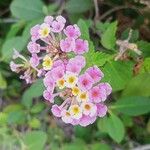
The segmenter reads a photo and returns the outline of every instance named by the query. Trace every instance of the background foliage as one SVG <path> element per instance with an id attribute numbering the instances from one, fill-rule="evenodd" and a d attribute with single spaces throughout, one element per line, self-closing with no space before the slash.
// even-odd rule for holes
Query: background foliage
<path id="1" fill-rule="evenodd" d="M 26 150 L 116 150 L 130 150 L 143 145 L 150 144 L 150 55 L 150 29 L 150 23 L 149 19 L 150 15 L 150 7 L 149 0 L 99 0 L 42 0 L 1 0 L 0 3 L 0 149 Z M 52 116 L 50 110 L 50 105 L 44 102 L 42 97 L 43 83 L 39 80 L 31 86 L 27 86 L 24 82 L 19 80 L 17 74 L 10 72 L 9 64 L 14 47 L 18 50 L 27 55 L 26 46 L 30 36 L 29 33 L 31 27 L 37 23 L 41 22 L 45 15 L 57 15 L 61 14 L 66 17 L 69 23 L 76 23 L 80 26 L 83 38 L 88 40 L 90 44 L 90 50 L 85 56 L 88 63 L 87 66 L 98 65 L 105 73 L 104 81 L 108 81 L 113 86 L 113 92 L 108 101 L 109 111 L 108 115 L 102 119 L 97 120 L 95 124 L 85 128 L 78 126 L 74 127 L 66 125 Z M 115 58 L 121 48 L 117 46 L 116 41 L 128 39 L 130 28 L 132 28 L 132 34 L 129 42 L 137 44 L 139 50 L 143 53 L 139 56 L 131 49 L 127 49 L 126 53 L 122 56 L 120 60 L 115 61 Z"/>

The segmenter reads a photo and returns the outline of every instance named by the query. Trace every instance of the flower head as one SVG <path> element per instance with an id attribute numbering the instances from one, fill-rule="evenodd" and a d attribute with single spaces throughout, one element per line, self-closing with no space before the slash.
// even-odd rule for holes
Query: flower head
<path id="1" fill-rule="evenodd" d="M 110 94 L 112 90 L 111 86 L 107 82 L 103 83 L 99 83 L 104 75 L 100 69 L 95 65 L 85 70 L 84 68 L 86 65 L 86 59 L 81 55 L 89 51 L 89 45 L 87 40 L 80 38 L 81 34 L 80 29 L 77 24 L 65 26 L 66 22 L 65 18 L 61 16 L 51 17 L 53 16 L 46 16 L 42 24 L 38 24 L 31 28 L 30 32 L 31 38 L 27 46 L 28 51 L 30 55 L 27 59 L 22 55 L 18 51 L 14 50 L 13 59 L 10 64 L 11 70 L 15 72 L 20 73 L 20 78 L 26 80 L 27 83 L 32 83 L 38 78 L 44 78 L 43 81 L 45 88 L 43 92 L 43 96 L 46 101 L 52 104 L 51 110 L 54 116 L 61 118 L 64 122 L 69 124 L 76 125 L 86 126 L 91 124 L 95 121 L 97 117 L 102 117 L 106 115 L 107 111 L 107 107 L 104 102 Z M 56 99 L 57 96 L 59 96 L 61 100 L 58 106 Z M 75 55 L 72 59 L 68 57 Z M 67 54 L 71 52 L 71 56 Z"/>

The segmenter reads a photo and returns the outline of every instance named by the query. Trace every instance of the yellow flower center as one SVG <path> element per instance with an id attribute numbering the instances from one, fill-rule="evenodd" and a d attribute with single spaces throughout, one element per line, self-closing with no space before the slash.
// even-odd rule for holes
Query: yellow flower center
<path id="1" fill-rule="evenodd" d="M 85 104 L 84 108 L 87 110 L 90 110 L 91 109 L 90 105 L 86 104 Z"/>
<path id="2" fill-rule="evenodd" d="M 43 63 L 42 64 L 44 69 L 46 70 L 50 70 L 52 67 L 53 62 L 51 58 L 49 56 L 45 56 L 43 60 Z"/>
<path id="3" fill-rule="evenodd" d="M 78 114 L 80 111 L 78 107 L 74 107 L 73 109 L 73 113 L 76 114 Z"/>
<path id="4" fill-rule="evenodd" d="M 61 89 L 63 89 L 65 86 L 65 81 L 62 77 L 62 79 L 57 80 L 57 86 Z"/>
<path id="5" fill-rule="evenodd" d="M 66 84 L 65 82 L 66 86 L 67 87 L 72 88 L 76 85 L 78 78 L 77 79 L 76 75 L 72 74 L 67 74 L 65 77 Z"/>
<path id="6" fill-rule="evenodd" d="M 41 29 L 40 34 L 41 37 L 47 37 L 48 36 L 50 31 L 49 28 L 45 27 L 46 28 Z"/>
<path id="7" fill-rule="evenodd" d="M 80 93 L 80 89 L 79 88 L 75 86 L 75 87 L 72 88 L 72 93 L 75 97 L 76 96 Z"/>

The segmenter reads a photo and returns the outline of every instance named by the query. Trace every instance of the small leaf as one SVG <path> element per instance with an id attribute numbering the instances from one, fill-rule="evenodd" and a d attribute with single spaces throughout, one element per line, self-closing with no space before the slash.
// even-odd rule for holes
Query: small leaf
<path id="1" fill-rule="evenodd" d="M 116 110 L 124 114 L 132 116 L 136 116 L 148 113 L 149 111 L 150 113 L 150 99 L 145 97 L 135 96 L 133 97 L 128 97 L 122 98 L 118 100 L 117 101 L 115 104 L 110 107 L 111 108 Z"/>
<path id="2" fill-rule="evenodd" d="M 7 39 L 14 37 L 16 35 L 17 35 L 18 32 L 24 27 L 25 23 L 26 22 L 20 21 L 14 24 L 12 24 L 12 25 L 6 36 L 6 40 Z"/>
<path id="3" fill-rule="evenodd" d="M 19 104 L 10 104 L 12 105 L 7 105 L 3 110 L 3 112 L 8 113 L 12 112 L 17 111 L 23 110 L 23 106 Z"/>
<path id="4" fill-rule="evenodd" d="M 33 98 L 41 96 L 43 94 L 44 88 L 43 81 L 40 79 L 38 80 L 33 84 L 32 85 L 30 88 L 25 91 L 23 95 L 22 100 L 23 105 L 27 107 L 28 108 L 30 108 L 32 104 Z"/>
<path id="5" fill-rule="evenodd" d="M 108 119 L 107 127 L 107 131 L 109 135 L 112 139 L 118 143 L 119 143 L 123 140 L 125 133 L 125 129 L 123 124 L 121 120 L 115 115 L 111 113 L 109 118 Z"/>
<path id="6" fill-rule="evenodd" d="M 40 128 L 41 124 L 39 119 L 35 118 L 32 118 L 29 122 L 29 126 L 34 129 L 36 129 Z"/>
<path id="7" fill-rule="evenodd" d="M 104 74 L 104 78 L 103 81 L 105 81 L 110 82 L 110 83 L 112 87 L 113 91 L 118 91 L 124 89 L 129 80 L 132 78 L 133 73 L 132 69 L 133 71 L 133 63 L 129 61 L 124 62 L 120 61 L 111 61 L 113 62 L 108 61 L 110 62 L 106 63 L 102 70 L 103 70 Z"/>
<path id="8" fill-rule="evenodd" d="M 116 42 L 116 36 L 115 36 L 117 29 L 117 22 L 114 22 L 110 24 L 107 29 L 102 35 L 101 40 L 102 45 L 106 48 L 110 50 L 114 50 L 114 49 Z"/>
<path id="9" fill-rule="evenodd" d="M 85 39 L 83 40 L 88 40 L 89 42 L 90 38 L 89 33 L 89 29 L 86 23 L 83 19 L 80 19 L 77 24 L 78 24 L 79 27 L 81 32 L 81 38 Z"/>
<path id="10" fill-rule="evenodd" d="M 108 61 L 112 59 L 112 56 L 106 53 L 100 52 L 97 51 L 97 52 L 92 51 L 92 49 L 90 49 L 89 52 L 84 55 L 86 59 L 87 65 L 86 63 L 86 67 L 91 67 L 89 66 L 97 65 L 98 67 L 102 66 Z"/>
<path id="11" fill-rule="evenodd" d="M 34 105 L 31 109 L 31 113 L 37 114 L 35 113 L 40 113 L 45 107 L 44 103 L 38 103 Z"/>
<path id="12" fill-rule="evenodd" d="M 100 132 L 104 132 L 107 133 L 107 125 L 108 117 L 106 115 L 104 118 L 100 118 L 98 121 L 98 122 L 97 126 Z"/>
<path id="13" fill-rule="evenodd" d="M 66 7 L 65 7 L 68 12 L 71 13 L 81 13 L 85 12 L 89 10 L 93 7 L 93 3 L 92 0 L 70 0 L 66 3 Z"/>
<path id="14" fill-rule="evenodd" d="M 42 10 L 44 5 L 43 4 L 41 0 L 22 0 L 24 1 L 19 0 L 16 0 L 12 1 L 12 2 L 10 6 L 10 8 L 12 15 L 16 17 L 17 18 L 27 20 L 31 20 L 39 18 L 44 16 L 43 10 Z"/>
<path id="15" fill-rule="evenodd" d="M 21 36 L 17 36 L 12 38 L 11 38 L 5 41 L 2 47 L 2 60 L 6 62 L 9 62 L 11 60 L 13 53 L 13 48 L 17 49 L 18 51 L 22 51 L 26 44 L 26 42 L 24 40 Z"/>
<path id="16" fill-rule="evenodd" d="M 140 69 L 140 73 L 150 73 L 150 57 L 146 57 L 148 58 L 145 58 L 143 63 L 142 64 L 141 68 Z"/>
<path id="17" fill-rule="evenodd" d="M 138 40 L 139 36 L 139 31 L 137 30 L 132 30 L 131 39 L 130 37 L 130 42 L 136 42 Z M 124 41 L 125 40 L 128 38 L 130 30 L 130 28 L 128 28 L 122 33 L 121 37 Z"/>
<path id="18" fill-rule="evenodd" d="M 90 126 L 85 128 L 80 126 L 75 126 L 74 128 L 75 132 L 75 136 L 78 138 L 83 139 L 85 141 L 89 141 L 92 135 L 91 136 L 92 132 L 91 134 L 92 131 L 92 128 Z"/>
<path id="19" fill-rule="evenodd" d="M 24 144 L 26 145 L 28 150 L 43 150 L 46 143 L 47 137 L 46 133 L 42 131 L 31 131 L 27 133 L 23 136 L 23 137 Z"/>
<path id="20" fill-rule="evenodd" d="M 149 97 L 150 95 L 150 74 L 148 73 L 144 73 L 146 74 L 140 74 L 131 79 L 126 86 L 126 87 L 123 92 L 122 95 L 122 96 L 126 97 L 124 96 L 142 96 Z"/>
<path id="21" fill-rule="evenodd" d="M 25 123 L 25 117 L 26 119 L 25 114 L 23 111 L 12 111 L 14 112 L 10 112 L 8 116 L 8 122 L 10 125 L 13 124 L 21 124 Z"/>
<path id="22" fill-rule="evenodd" d="M 150 42 L 144 41 L 140 40 L 142 41 L 139 41 L 137 42 L 138 48 L 141 52 L 142 51 L 143 56 L 145 57 L 149 57 L 150 55 Z"/>

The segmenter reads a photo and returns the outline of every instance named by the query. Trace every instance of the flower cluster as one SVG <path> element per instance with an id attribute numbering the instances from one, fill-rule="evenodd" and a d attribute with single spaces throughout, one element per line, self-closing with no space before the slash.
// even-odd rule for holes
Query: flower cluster
<path id="1" fill-rule="evenodd" d="M 38 24 L 31 28 L 31 41 L 28 43 L 27 48 L 31 56 L 27 59 L 18 52 L 19 51 L 14 50 L 13 60 L 10 64 L 11 70 L 18 73 L 21 73 L 20 78 L 25 79 L 27 83 L 31 83 L 39 77 L 43 77 L 43 81 L 45 86 L 45 90 L 43 93 L 43 97 L 53 105 L 51 110 L 54 116 L 61 118 L 65 122 L 73 125 L 77 125 L 86 126 L 93 123 L 97 117 L 102 117 L 106 115 L 107 111 L 107 107 L 104 102 L 110 94 L 112 90 L 111 86 L 107 83 L 100 83 L 100 81 L 104 75 L 100 69 L 96 66 L 91 67 L 85 70 L 86 64 L 86 59 L 81 55 L 88 51 L 89 47 L 88 45 L 88 41 L 80 38 L 81 34 L 79 27 L 75 24 L 76 25 L 71 25 L 65 26 L 66 20 L 61 16 L 57 16 L 55 19 L 51 16 L 46 16 L 43 24 Z M 68 58 L 68 53 L 70 52 L 74 53 L 75 56 L 72 58 Z M 61 98 L 58 102 L 57 96 Z"/>
<path id="2" fill-rule="evenodd" d="M 32 27 L 30 32 L 31 36 L 31 41 L 28 43 L 27 48 L 30 53 L 31 57 L 27 59 L 15 50 L 14 51 L 13 59 L 18 59 L 19 57 L 21 62 L 17 65 L 13 60 L 10 64 L 11 70 L 18 73 L 20 72 L 24 74 L 20 76 L 21 79 L 25 79 L 27 83 L 32 83 L 36 78 L 37 77 L 41 77 L 39 76 L 43 75 L 52 68 L 55 60 L 67 60 L 67 53 L 69 52 L 73 52 L 76 54 L 82 54 L 88 51 L 88 43 L 87 41 L 80 38 L 81 33 L 79 28 L 76 24 L 74 25 L 69 25 L 65 27 L 66 19 L 61 16 L 57 16 L 55 19 L 51 16 L 47 16 L 44 20 L 44 23 L 35 25 L 36 26 Z"/>
<path id="3" fill-rule="evenodd" d="M 86 61 L 85 63 L 85 58 L 82 56 L 77 56 L 75 57 L 70 59 L 68 62 L 64 63 L 60 61 L 55 62 L 56 64 L 54 68 L 46 73 L 44 80 L 44 84 L 46 88 L 46 89 L 43 94 L 45 99 L 53 104 L 52 109 L 52 113 L 57 117 L 61 117 L 64 122 L 76 125 L 86 126 L 93 123 L 96 119 L 98 117 L 102 117 L 106 115 L 107 110 L 107 106 L 102 103 L 107 99 L 107 97 L 111 92 L 111 86 L 107 83 L 99 83 L 99 82 L 102 78 L 104 76 L 101 70 L 96 66 L 91 67 L 86 70 L 83 74 L 80 74 L 82 69 L 85 67 Z M 60 96 L 62 99 L 62 104 L 58 105 L 55 101 L 56 96 Z"/>

